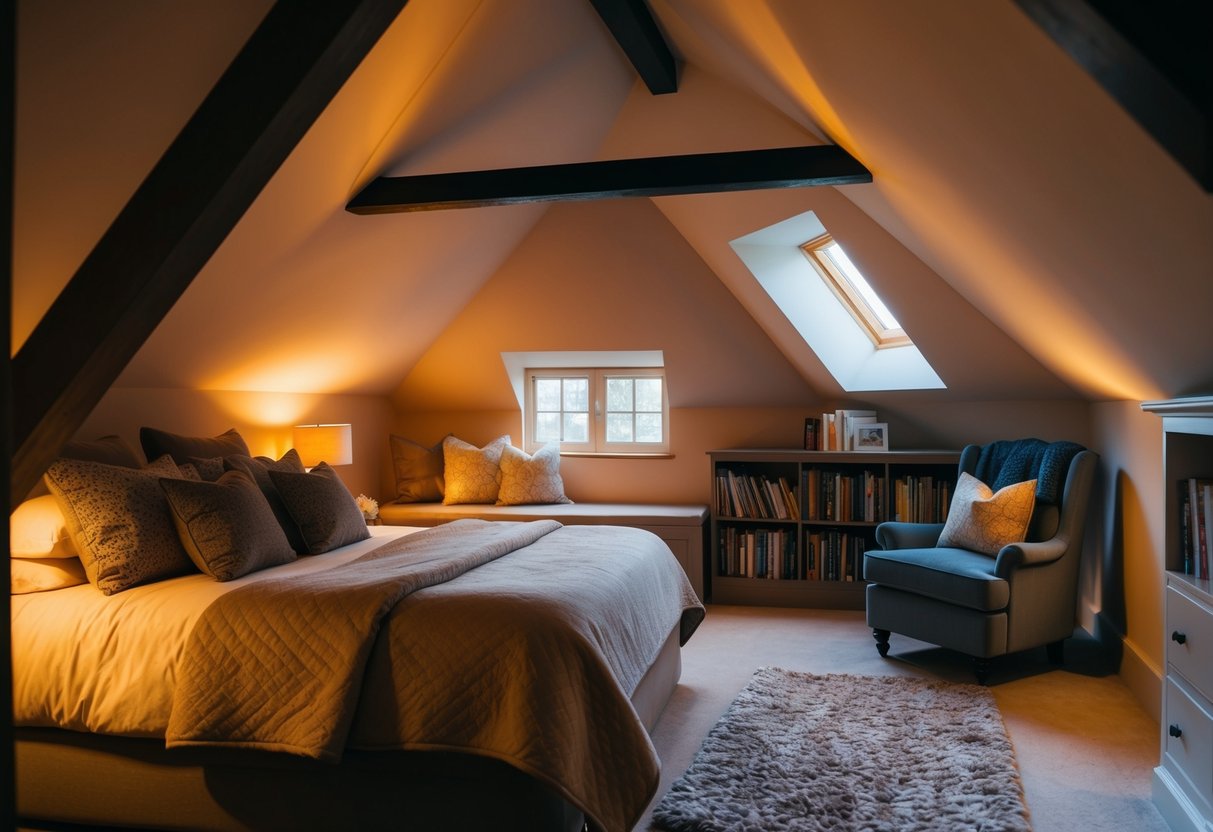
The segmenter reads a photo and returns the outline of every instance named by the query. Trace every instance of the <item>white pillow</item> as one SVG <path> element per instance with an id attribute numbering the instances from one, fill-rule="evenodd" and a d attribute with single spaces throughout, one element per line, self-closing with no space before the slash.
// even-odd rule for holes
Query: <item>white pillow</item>
<path id="1" fill-rule="evenodd" d="M 983 482 L 967 473 L 962 473 L 957 483 L 945 525 L 937 546 L 961 548 L 996 556 L 1003 546 L 1024 541 L 1035 503 L 1036 480 L 1030 480 L 1006 486 L 995 493 Z"/>
<path id="2" fill-rule="evenodd" d="M 500 461 L 501 481 L 496 505 L 510 505 L 572 503 L 564 493 L 563 481 L 559 471 L 560 454 L 558 444 L 546 444 L 532 455 L 512 446 L 505 446 Z"/>
<path id="3" fill-rule="evenodd" d="M 501 480 L 500 461 L 503 449 L 511 444 L 509 435 L 500 436 L 482 448 L 478 448 L 449 434 L 443 441 L 445 492 L 443 498 L 443 504 L 492 504 L 497 501 Z"/>
<path id="4" fill-rule="evenodd" d="M 11 594 L 22 594 L 45 591 L 88 583 L 82 563 L 77 559 L 58 558 L 50 559 L 28 559 L 12 558 L 10 562 L 11 582 Z"/>
<path id="5" fill-rule="evenodd" d="M 61 559 L 77 557 L 77 552 L 69 535 L 64 515 L 55 497 L 49 493 L 23 502 L 10 516 L 10 555 L 15 558 L 38 559 L 44 558 Z"/>

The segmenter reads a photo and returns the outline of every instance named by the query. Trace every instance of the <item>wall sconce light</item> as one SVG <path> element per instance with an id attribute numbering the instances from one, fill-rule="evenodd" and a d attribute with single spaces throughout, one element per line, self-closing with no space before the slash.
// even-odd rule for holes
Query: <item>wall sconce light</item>
<path id="1" fill-rule="evenodd" d="M 314 425 L 297 425 L 293 427 L 293 446 L 300 456 L 303 466 L 309 470 L 323 461 L 332 466 L 352 464 L 352 426 L 348 424 L 318 424 Z"/>

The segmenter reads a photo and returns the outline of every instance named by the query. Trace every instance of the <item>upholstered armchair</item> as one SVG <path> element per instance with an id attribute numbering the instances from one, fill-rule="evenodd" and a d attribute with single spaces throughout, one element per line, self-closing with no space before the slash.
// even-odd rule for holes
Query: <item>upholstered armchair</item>
<path id="1" fill-rule="evenodd" d="M 1062 643 L 1074 632 L 1078 573 L 1087 509 L 1098 455 L 1075 444 L 1027 439 L 965 447 L 958 466 L 960 475 L 946 523 L 928 524 L 888 522 L 878 525 L 875 538 L 882 548 L 864 553 L 867 623 L 872 628 L 880 656 L 888 656 L 890 633 L 897 633 L 973 656 L 976 678 L 984 685 L 992 657 L 1045 645 L 1051 662 L 1062 662 Z"/>

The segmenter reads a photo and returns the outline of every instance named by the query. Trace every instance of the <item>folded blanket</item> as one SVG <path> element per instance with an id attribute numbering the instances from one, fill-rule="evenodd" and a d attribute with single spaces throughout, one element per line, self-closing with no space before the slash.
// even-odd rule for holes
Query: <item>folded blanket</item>
<path id="1" fill-rule="evenodd" d="M 996 491 L 1008 485 L 1033 479 L 1037 480 L 1036 499 L 1040 502 L 1052 505 L 1058 504 L 1071 461 L 1085 447 L 1069 441 L 1046 442 L 1035 438 L 997 441 L 986 445 L 981 450 L 974 475 Z"/>

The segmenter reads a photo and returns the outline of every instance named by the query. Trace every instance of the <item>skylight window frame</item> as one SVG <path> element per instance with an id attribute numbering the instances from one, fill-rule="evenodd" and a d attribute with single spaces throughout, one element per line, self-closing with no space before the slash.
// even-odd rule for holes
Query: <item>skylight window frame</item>
<path id="1" fill-rule="evenodd" d="M 877 314 L 848 277 L 839 270 L 832 259 L 824 250 L 836 242 L 830 233 L 826 233 L 800 245 L 800 249 L 814 269 L 855 320 L 877 349 L 911 346 L 912 342 L 902 327 L 890 328 L 885 326 Z"/>
<path id="2" fill-rule="evenodd" d="M 535 389 L 536 379 L 587 379 L 589 383 L 588 441 L 583 443 L 561 441 L 561 454 L 568 456 L 668 456 L 670 452 L 670 427 L 668 386 L 664 367 L 582 368 L 547 367 L 524 369 L 524 406 L 525 422 L 523 428 L 524 449 L 529 453 L 533 453 L 545 444 L 536 440 L 537 398 Z M 661 424 L 662 438 L 660 442 L 629 442 L 607 441 L 607 383 L 609 379 L 630 379 L 658 378 L 661 382 Z M 633 415 L 639 412 L 657 412 L 632 410 Z"/>

